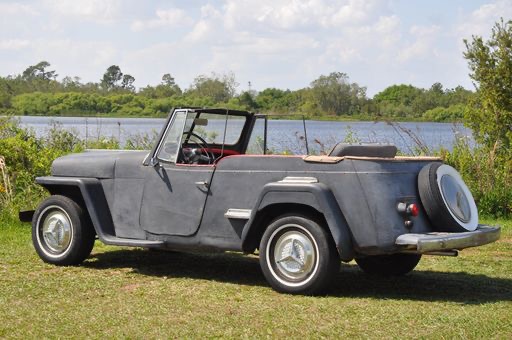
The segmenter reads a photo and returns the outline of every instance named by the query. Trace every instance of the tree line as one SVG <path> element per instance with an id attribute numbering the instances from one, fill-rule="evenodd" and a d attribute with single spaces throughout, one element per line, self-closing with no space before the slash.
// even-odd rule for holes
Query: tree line
<path id="1" fill-rule="evenodd" d="M 42 61 L 35 65 L 28 66 L 21 74 L 0 77 L 0 114 L 9 115 L 106 115 L 164 117 L 172 107 L 185 106 L 217 106 L 270 113 L 291 114 L 301 114 L 314 119 L 332 119 L 343 118 L 366 119 L 391 119 L 445 121 L 461 120 L 464 108 L 474 94 L 460 86 L 453 89 L 444 88 L 440 83 L 433 84 L 429 89 L 425 89 L 403 84 L 390 86 L 370 99 L 366 92 L 366 87 L 350 81 L 349 76 L 341 72 L 333 72 L 327 75 L 322 75 L 312 81 L 308 87 L 296 90 L 286 90 L 275 88 L 268 88 L 258 92 L 253 90 L 237 91 L 239 85 L 232 73 L 222 74 L 198 75 L 187 89 L 182 89 L 177 85 L 173 76 L 169 73 L 163 74 L 160 85 L 150 85 L 137 89 L 134 85 L 136 79 L 128 73 L 123 73 L 119 66 L 111 65 L 97 82 L 82 82 L 80 78 L 67 76 L 57 81 L 58 74 L 47 61 Z"/>

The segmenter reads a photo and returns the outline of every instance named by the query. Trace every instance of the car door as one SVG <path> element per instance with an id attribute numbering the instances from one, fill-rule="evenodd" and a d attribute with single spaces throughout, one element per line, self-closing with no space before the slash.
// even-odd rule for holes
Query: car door
<path id="1" fill-rule="evenodd" d="M 157 163 L 146 168 L 140 218 L 140 225 L 145 231 L 155 234 L 187 236 L 193 235 L 199 227 L 209 191 L 209 186 L 214 170 L 214 165 L 197 165 L 177 164 L 178 153 L 180 149 L 183 130 L 187 119 L 187 110 L 176 111 L 161 141 L 156 154 Z"/>

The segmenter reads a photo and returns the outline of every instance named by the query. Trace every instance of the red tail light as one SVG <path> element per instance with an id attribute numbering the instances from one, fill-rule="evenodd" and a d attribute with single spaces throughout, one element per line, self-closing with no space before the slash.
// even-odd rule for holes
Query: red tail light
<path id="1" fill-rule="evenodd" d="M 408 204 L 403 202 L 399 202 L 397 206 L 397 209 L 400 214 L 405 215 L 416 217 L 419 213 L 419 207 L 416 203 L 412 203 Z"/>
<path id="2" fill-rule="evenodd" d="M 419 208 L 416 204 L 412 203 L 413 204 L 409 204 L 406 209 L 407 214 L 408 214 L 415 217 L 418 216 L 419 212 Z"/>

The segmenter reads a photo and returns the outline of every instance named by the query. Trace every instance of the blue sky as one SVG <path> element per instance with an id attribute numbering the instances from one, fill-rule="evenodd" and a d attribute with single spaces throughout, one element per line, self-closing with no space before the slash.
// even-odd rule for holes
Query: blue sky
<path id="1" fill-rule="evenodd" d="M 450 88 L 460 85 L 472 89 L 466 62 L 462 56 L 464 49 L 463 39 L 476 35 L 488 36 L 492 26 L 499 18 L 512 19 L 512 0 L 432 0 L 426 1 L 386 0 L 287 0 L 164 1 L 108 0 L 0 0 L 0 76 L 19 74 L 28 66 L 43 60 L 49 61 L 60 77 L 77 76 L 84 82 L 99 80 L 108 66 L 114 64 L 135 77 L 137 87 L 159 84 L 164 73 L 171 73 L 182 88 L 187 88 L 197 75 L 232 72 L 240 85 L 239 91 L 247 89 L 249 80 L 256 91 L 271 87 L 295 89 L 305 87 L 320 75 L 336 71 L 347 73 L 351 81 L 367 86 L 370 97 L 392 84 L 404 83 L 427 88 L 437 81 Z"/>

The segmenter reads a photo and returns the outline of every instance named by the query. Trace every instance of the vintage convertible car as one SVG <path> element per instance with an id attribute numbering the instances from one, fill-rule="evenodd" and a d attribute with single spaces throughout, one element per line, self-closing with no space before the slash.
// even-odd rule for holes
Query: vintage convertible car
<path id="1" fill-rule="evenodd" d="M 473 197 L 456 170 L 433 157 L 399 157 L 395 146 L 378 144 L 337 144 L 327 156 L 296 156 L 269 154 L 267 144 L 268 120 L 266 116 L 234 110 L 180 108 L 172 111 L 152 151 L 88 151 L 59 158 L 52 163 L 51 176 L 35 179 L 52 194 L 35 211 L 20 213 L 21 220 L 31 220 L 33 245 L 43 261 L 59 265 L 79 264 L 89 256 L 97 236 L 104 244 L 190 251 L 237 251 L 247 253 L 258 252 L 263 273 L 270 285 L 280 292 L 311 294 L 324 290 L 338 271 L 340 262 L 355 260 L 362 270 L 370 274 L 402 275 L 412 271 L 423 255 L 456 255 L 458 250 L 497 241 L 500 233 L 499 227 L 479 225 L 477 209 Z"/>

